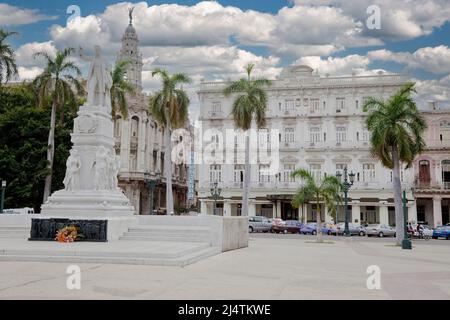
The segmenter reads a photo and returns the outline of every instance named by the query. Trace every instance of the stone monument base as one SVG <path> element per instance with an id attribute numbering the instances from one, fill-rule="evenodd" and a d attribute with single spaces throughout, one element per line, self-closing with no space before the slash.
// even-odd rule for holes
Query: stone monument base
<path id="1" fill-rule="evenodd" d="M 129 201 L 120 189 L 115 190 L 93 191 L 69 191 L 61 190 L 54 193 L 42 207 L 41 217 L 32 220 L 32 235 L 30 240 L 52 240 L 47 232 L 56 233 L 55 228 L 70 225 L 84 226 L 85 230 L 81 229 L 82 232 L 93 232 L 98 229 L 98 236 L 91 236 L 85 241 L 98 241 L 117 240 L 131 227 L 137 223 L 137 219 L 134 215 L 134 207 L 130 205 Z M 35 236 L 33 236 L 33 228 L 44 231 L 35 231 Z"/>

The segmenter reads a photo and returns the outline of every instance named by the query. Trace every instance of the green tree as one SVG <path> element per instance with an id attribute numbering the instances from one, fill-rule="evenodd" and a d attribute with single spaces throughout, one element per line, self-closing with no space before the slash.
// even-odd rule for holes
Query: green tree
<path id="1" fill-rule="evenodd" d="M 16 32 L 8 32 L 1 28 L 0 29 L 0 86 L 3 81 L 8 82 L 11 78 L 17 74 L 17 66 L 15 60 L 14 51 L 10 45 L 6 42 L 7 38 L 12 35 L 16 35 Z"/>
<path id="2" fill-rule="evenodd" d="M 317 242 L 322 242 L 322 224 L 320 212 L 321 212 L 321 203 L 323 203 L 332 216 L 336 216 L 336 205 L 337 201 L 340 197 L 339 194 L 342 189 L 342 185 L 337 177 L 328 175 L 322 179 L 320 183 L 316 182 L 312 174 L 307 169 L 298 169 L 290 175 L 295 178 L 300 178 L 302 185 L 295 194 L 292 203 L 293 208 L 298 208 L 303 204 L 315 202 L 316 207 L 317 235 Z"/>
<path id="3" fill-rule="evenodd" d="M 74 48 L 67 48 L 62 51 L 58 51 L 53 59 L 47 52 L 36 53 L 34 57 L 43 57 L 46 61 L 46 66 L 42 74 L 37 77 L 34 81 L 34 85 L 37 90 L 39 103 L 40 107 L 47 107 L 50 100 L 51 108 L 50 128 L 48 136 L 48 148 L 47 153 L 48 171 L 45 180 L 43 199 L 44 204 L 51 193 L 52 187 L 52 176 L 55 147 L 55 138 L 56 116 L 57 111 L 63 106 L 67 105 L 73 109 L 77 108 L 78 96 L 84 94 L 84 90 L 80 82 L 77 77 L 81 77 L 81 71 L 70 59 L 71 54 L 74 52 Z"/>
<path id="4" fill-rule="evenodd" d="M 50 118 L 50 108 L 39 108 L 34 101 L 34 93 L 30 91 L 29 85 L 20 85 L 0 88 L 0 177 L 8 182 L 6 193 L 6 208 L 33 207 L 35 211 L 39 212 L 42 201 L 44 181 L 47 171 L 47 164 L 45 157 L 47 150 L 46 138 L 48 134 Z M 73 118 L 70 114 L 63 125 L 59 125 L 55 137 L 56 147 L 54 161 L 54 186 L 62 189 L 65 172 L 65 163 L 71 146 L 70 141 L 70 134 L 73 124 Z"/>
<path id="5" fill-rule="evenodd" d="M 271 85 L 270 81 L 266 79 L 252 79 L 251 75 L 254 68 L 254 64 L 247 64 L 246 69 L 247 78 L 243 78 L 232 83 L 224 89 L 224 95 L 227 97 L 231 95 L 236 95 L 232 108 L 232 115 L 235 127 L 245 132 L 245 169 L 242 208 L 242 216 L 248 216 L 248 206 L 250 181 L 251 177 L 250 160 L 250 146 L 248 130 L 252 127 L 253 118 L 258 128 L 264 127 L 266 123 L 267 94 L 264 88 Z"/>
<path id="6" fill-rule="evenodd" d="M 363 110 L 370 112 L 366 120 L 367 126 L 371 134 L 371 153 L 378 158 L 386 168 L 392 169 L 393 175 L 393 183 L 395 207 L 396 225 L 396 235 L 397 243 L 399 246 L 404 238 L 404 218 L 402 206 L 402 190 L 400 178 L 400 168 L 404 163 L 408 169 L 412 164 L 414 159 L 423 149 L 425 145 L 423 134 L 426 128 L 426 123 L 416 105 L 414 100 L 411 96 L 415 90 L 414 83 L 408 83 L 386 101 L 372 97 L 367 100 L 363 106 Z"/>
<path id="7" fill-rule="evenodd" d="M 172 184 L 171 141 L 171 134 L 172 130 L 184 127 L 188 122 L 188 109 L 190 101 L 186 92 L 182 89 L 178 88 L 178 85 L 191 83 L 191 79 L 187 75 L 180 73 L 170 75 L 166 70 L 156 69 L 152 73 L 153 77 L 158 75 L 162 81 L 162 89 L 156 92 L 151 98 L 149 111 L 159 126 L 164 129 L 165 152 L 164 159 L 164 167 L 166 182 L 166 206 L 167 214 L 171 215 L 175 213 L 174 208 Z"/>
<path id="8" fill-rule="evenodd" d="M 111 112 L 114 123 L 119 112 L 123 118 L 128 117 L 128 107 L 126 99 L 126 93 L 134 93 L 134 87 L 127 81 L 125 77 L 127 65 L 131 63 L 131 61 L 126 60 L 124 61 L 119 61 L 115 66 L 114 70 L 111 71 L 112 82 L 111 93 L 111 105 L 112 109 Z"/>

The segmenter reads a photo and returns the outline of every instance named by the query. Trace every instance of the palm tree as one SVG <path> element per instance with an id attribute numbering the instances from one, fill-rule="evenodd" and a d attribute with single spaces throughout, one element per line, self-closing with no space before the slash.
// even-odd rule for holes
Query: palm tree
<path id="1" fill-rule="evenodd" d="M 112 82 L 111 93 L 111 113 L 114 123 L 116 119 L 118 111 L 124 118 L 128 117 L 128 108 L 126 100 L 126 93 L 134 93 L 134 87 L 127 81 L 125 76 L 126 72 L 126 67 L 132 62 L 128 60 L 116 62 L 115 69 L 111 71 Z"/>
<path id="2" fill-rule="evenodd" d="M 51 192 L 52 176 L 54 152 L 55 149 L 54 142 L 56 115 L 57 111 L 66 104 L 75 110 L 77 106 L 77 96 L 82 95 L 84 90 L 80 82 L 75 76 L 81 76 L 81 71 L 73 62 L 69 60 L 70 55 L 74 52 L 74 48 L 67 48 L 62 51 L 58 51 L 53 59 L 47 52 L 37 52 L 34 57 L 42 57 L 46 59 L 46 66 L 42 74 L 37 77 L 34 81 L 34 86 L 37 88 L 38 94 L 39 107 L 45 107 L 51 102 L 51 114 L 50 127 L 48 139 L 48 149 L 47 153 L 48 169 L 48 173 L 46 177 L 45 182 L 43 201 L 45 203 Z"/>
<path id="3" fill-rule="evenodd" d="M 399 246 L 404 238 L 404 219 L 402 207 L 402 190 L 400 178 L 400 166 L 405 163 L 407 169 L 411 166 L 416 155 L 422 152 L 425 145 L 423 134 L 426 128 L 426 123 L 419 111 L 411 95 L 415 90 L 414 83 L 408 83 L 386 101 L 374 98 L 369 98 L 365 103 L 363 107 L 364 111 L 369 111 L 370 113 L 366 121 L 368 129 L 371 133 L 371 151 L 373 155 L 380 159 L 383 165 L 393 171 L 393 183 L 395 207 L 396 225 L 396 235 L 397 243 Z"/>
<path id="4" fill-rule="evenodd" d="M 17 66 L 15 62 L 14 51 L 9 44 L 5 41 L 9 36 L 18 34 L 15 32 L 7 32 L 0 27 L 0 86 L 5 77 L 5 82 L 8 82 L 13 76 L 17 74 Z"/>
<path id="5" fill-rule="evenodd" d="M 224 89 L 224 95 L 227 97 L 233 94 L 237 95 L 234 101 L 231 114 L 236 128 L 240 129 L 246 132 L 245 139 L 245 169 L 242 208 L 242 216 L 248 216 L 249 198 L 249 189 L 251 176 L 249 159 L 250 157 L 250 148 L 249 135 L 247 131 L 251 128 L 253 120 L 254 119 L 258 128 L 264 127 L 266 123 L 267 94 L 263 87 L 272 85 L 270 81 L 266 79 L 252 79 L 251 74 L 255 64 L 248 64 L 245 69 L 248 78 L 243 78 L 232 83 Z"/>
<path id="6" fill-rule="evenodd" d="M 299 188 L 292 201 L 292 207 L 297 208 L 304 204 L 315 201 L 316 207 L 317 235 L 317 242 L 323 242 L 322 238 L 321 205 L 322 201 L 333 217 L 336 213 L 336 205 L 337 201 L 340 197 L 339 194 L 342 188 L 342 185 L 338 178 L 334 176 L 328 175 L 322 179 L 320 183 L 316 182 L 312 174 L 307 169 L 298 169 L 290 175 L 295 178 L 300 178 L 303 183 L 301 187 Z"/>
<path id="7" fill-rule="evenodd" d="M 186 75 L 181 73 L 170 75 L 166 70 L 160 69 L 155 69 L 152 73 L 152 77 L 159 75 L 162 81 L 162 89 L 156 92 L 150 99 L 150 113 L 160 127 L 164 129 L 165 152 L 164 161 L 164 166 L 166 182 L 166 208 L 168 216 L 174 214 L 174 208 L 172 184 L 171 141 L 171 131 L 185 126 L 188 121 L 188 108 L 190 101 L 186 92 L 181 88 L 176 87 L 179 85 L 191 83 L 191 79 Z"/>

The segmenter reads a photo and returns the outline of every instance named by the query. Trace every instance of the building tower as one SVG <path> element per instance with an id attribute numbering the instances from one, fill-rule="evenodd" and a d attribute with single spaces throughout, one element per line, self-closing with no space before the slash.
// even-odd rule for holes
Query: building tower
<path id="1" fill-rule="evenodd" d="M 129 82 L 135 86 L 137 92 L 142 92 L 142 67 L 143 69 L 142 55 L 139 49 L 139 40 L 135 29 L 133 25 L 133 17 L 132 15 L 134 8 L 129 10 L 129 24 L 122 38 L 122 47 L 118 55 L 117 61 L 122 61 L 127 60 L 132 62 L 127 66 L 126 76 Z"/>

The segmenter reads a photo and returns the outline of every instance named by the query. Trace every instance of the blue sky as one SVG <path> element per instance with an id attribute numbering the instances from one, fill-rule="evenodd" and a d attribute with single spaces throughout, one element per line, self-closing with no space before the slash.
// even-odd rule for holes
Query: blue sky
<path id="1" fill-rule="evenodd" d="M 146 64 L 143 70 L 148 72 L 153 66 L 162 66 L 190 73 L 196 79 L 204 78 L 214 80 L 240 76 L 244 63 L 254 61 L 261 74 L 268 77 L 276 77 L 284 66 L 292 64 L 309 64 L 322 74 L 343 75 L 353 73 L 370 74 L 381 69 L 387 72 L 406 73 L 417 81 L 423 101 L 431 99 L 441 100 L 445 105 L 450 98 L 450 9 L 447 0 L 411 0 L 409 6 L 405 6 L 403 0 L 279 0 L 224 0 L 204 2 L 188 0 L 168 1 L 159 0 L 148 2 L 132 2 L 137 8 L 135 15 L 135 26 L 141 40 L 142 51 Z M 56 50 L 69 45 L 77 46 L 82 44 L 90 47 L 96 40 L 106 48 L 112 62 L 120 45 L 120 38 L 127 23 L 127 8 L 132 4 L 118 1 L 55 0 L 7 0 L 0 3 L 0 25 L 8 30 L 18 31 L 20 35 L 10 40 L 17 51 L 22 78 L 36 74 L 43 67 L 30 59 L 31 51 L 43 49 Z M 365 10 L 374 3 L 380 9 L 381 29 L 369 30 L 366 21 L 369 15 Z M 81 8 L 81 17 L 74 23 L 67 25 L 67 7 L 74 4 Z M 144 86 L 151 92 L 154 83 L 144 75 Z"/>

